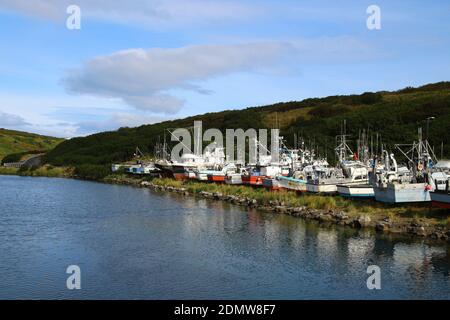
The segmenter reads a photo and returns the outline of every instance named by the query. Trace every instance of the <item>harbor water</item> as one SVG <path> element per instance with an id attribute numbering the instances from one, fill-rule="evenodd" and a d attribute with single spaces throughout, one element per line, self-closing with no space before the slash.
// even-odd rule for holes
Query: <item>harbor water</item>
<path id="1" fill-rule="evenodd" d="M 450 246 L 444 243 L 431 243 L 335 226 L 323 226 L 297 218 L 252 210 L 221 202 L 156 192 L 146 189 L 74 180 L 9 176 L 0 176 L 0 299 L 290 299 L 450 299 Z M 81 271 L 81 290 L 69 290 L 66 285 L 67 266 L 78 265 Z M 381 269 L 381 290 L 369 290 L 366 283 L 368 276 L 367 267 L 375 264 Z"/>

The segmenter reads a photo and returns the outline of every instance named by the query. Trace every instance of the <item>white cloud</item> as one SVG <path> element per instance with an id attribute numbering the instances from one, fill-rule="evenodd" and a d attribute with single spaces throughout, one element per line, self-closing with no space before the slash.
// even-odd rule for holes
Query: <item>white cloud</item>
<path id="1" fill-rule="evenodd" d="M 0 111 L 0 126 L 5 127 L 20 127 L 30 125 L 25 119 L 17 115 L 7 113 Z"/>
<path id="2" fill-rule="evenodd" d="M 173 49 L 134 49 L 117 52 L 110 55 L 97 57 L 84 63 L 80 69 L 72 70 L 62 81 L 68 91 L 72 93 L 94 95 L 115 98 L 120 98 L 128 104 L 140 109 L 160 113 L 172 114 L 178 112 L 183 105 L 183 101 L 167 93 L 171 89 L 181 89 L 194 90 L 205 95 L 208 91 L 200 87 L 197 82 L 211 78 L 236 72 L 262 70 L 273 64 L 292 47 L 288 43 L 274 42 L 261 42 L 234 45 L 203 45 L 191 46 Z"/>
<path id="3" fill-rule="evenodd" d="M 170 94 L 171 90 L 177 89 L 192 90 L 202 94 L 207 94 L 211 92 L 199 85 L 210 79 L 238 72 L 284 73 L 288 72 L 297 74 L 302 65 L 314 63 L 323 63 L 352 62 L 372 59 L 376 53 L 371 46 L 351 37 L 325 38 L 284 41 L 266 41 L 226 45 L 200 45 L 166 49 L 157 48 L 147 49 L 130 49 L 103 56 L 96 57 L 85 62 L 80 68 L 70 71 L 62 81 L 68 92 L 75 94 L 82 94 L 121 99 L 127 104 L 138 109 L 156 113 L 175 114 L 182 108 L 184 101 Z"/>
<path id="4" fill-rule="evenodd" d="M 143 25 L 153 27 L 171 27 L 175 25 L 210 22 L 214 23 L 231 20 L 242 19 L 257 15 L 262 10 L 257 7 L 243 4 L 238 1 L 198 0 L 147 0 L 135 1 L 113 0 L 19 0 L 0 0 L 0 10 L 12 11 L 27 15 L 55 21 L 61 21 L 67 18 L 66 9 L 69 5 L 76 4 L 81 8 L 82 16 L 91 19 L 97 19 L 121 23 Z"/>

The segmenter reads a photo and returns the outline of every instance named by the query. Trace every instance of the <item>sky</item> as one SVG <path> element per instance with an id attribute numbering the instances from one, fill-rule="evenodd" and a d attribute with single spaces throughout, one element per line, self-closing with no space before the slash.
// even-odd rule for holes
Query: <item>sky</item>
<path id="1" fill-rule="evenodd" d="M 369 91 L 392 90 L 434 82 L 450 80 L 450 1 L 389 1 L 373 0 L 369 1 L 215 0 L 0 0 L 0 128 L 14 129 L 61 137 L 76 137 L 127 126 L 132 127 L 192 115 L 330 95 L 357 94 Z M 380 8 L 380 29 L 368 28 L 367 20 L 372 21 L 371 4 Z M 80 28 L 73 28 L 75 22 L 71 5 L 76 5 L 80 11 Z"/>

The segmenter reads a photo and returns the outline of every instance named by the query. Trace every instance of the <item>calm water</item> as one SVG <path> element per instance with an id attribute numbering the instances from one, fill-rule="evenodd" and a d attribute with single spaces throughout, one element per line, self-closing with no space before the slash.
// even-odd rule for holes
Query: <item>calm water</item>
<path id="1" fill-rule="evenodd" d="M 295 218 L 251 211 L 227 204 L 152 192 L 150 190 L 62 179 L 30 178 L 0 176 L 0 298 L 75 298 L 114 299 L 118 298 L 171 299 L 342 299 L 350 298 L 450 299 L 450 246 L 430 246 L 422 243 L 376 236 L 371 233 L 339 228 L 329 229 Z M 66 290 L 66 267 L 74 264 L 80 266 L 82 275 L 82 290 Z M 369 291 L 366 286 L 366 267 L 372 264 L 380 266 L 382 273 L 382 289 Z"/>

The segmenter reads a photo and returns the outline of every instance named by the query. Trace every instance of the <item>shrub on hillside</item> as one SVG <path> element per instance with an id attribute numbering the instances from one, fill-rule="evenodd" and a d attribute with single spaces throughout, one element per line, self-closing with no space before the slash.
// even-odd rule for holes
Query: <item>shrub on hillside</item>
<path id="1" fill-rule="evenodd" d="M 83 164 L 81 165 L 77 165 L 75 168 L 75 175 L 81 178 L 85 179 L 94 180 L 98 180 L 102 179 L 111 173 L 110 167 L 102 165 Z"/>

